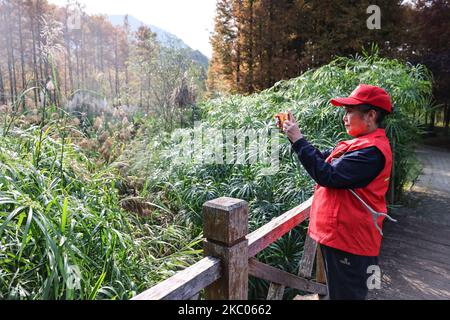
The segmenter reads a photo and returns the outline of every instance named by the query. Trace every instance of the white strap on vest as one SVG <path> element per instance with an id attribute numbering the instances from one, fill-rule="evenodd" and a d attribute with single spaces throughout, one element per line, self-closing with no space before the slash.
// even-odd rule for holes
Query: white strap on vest
<path id="1" fill-rule="evenodd" d="M 375 226 L 382 236 L 383 236 L 383 233 L 381 229 L 378 225 L 377 223 L 377 219 L 379 216 L 383 216 L 388 218 L 390 221 L 397 222 L 397 220 L 396 220 L 391 217 L 386 213 L 384 213 L 378 212 L 373 209 L 363 200 L 358 196 L 354 190 L 350 189 L 348 190 L 367 208 L 372 215 Z"/>

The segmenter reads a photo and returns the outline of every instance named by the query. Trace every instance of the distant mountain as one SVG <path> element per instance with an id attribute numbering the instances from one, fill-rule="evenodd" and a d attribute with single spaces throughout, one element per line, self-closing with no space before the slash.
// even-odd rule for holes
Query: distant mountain
<path id="1" fill-rule="evenodd" d="M 149 27 L 157 36 L 157 40 L 164 46 L 168 46 L 171 44 L 178 48 L 187 49 L 190 53 L 192 60 L 198 63 L 207 69 L 208 67 L 209 59 L 203 54 L 199 51 L 191 48 L 180 39 L 176 36 L 156 26 L 142 22 L 134 17 L 129 15 L 128 20 L 129 24 L 132 31 L 137 31 L 140 26 L 144 25 Z M 108 18 L 111 23 L 116 26 L 123 25 L 125 15 L 109 15 Z"/>

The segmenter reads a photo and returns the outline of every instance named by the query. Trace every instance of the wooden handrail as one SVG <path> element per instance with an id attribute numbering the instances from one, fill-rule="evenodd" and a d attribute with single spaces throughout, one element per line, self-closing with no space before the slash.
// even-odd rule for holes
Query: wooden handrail
<path id="1" fill-rule="evenodd" d="M 275 218 L 268 223 L 248 235 L 247 238 L 249 242 L 249 258 L 253 257 L 261 251 L 277 240 L 296 226 L 301 223 L 309 217 L 309 213 L 312 201 L 312 197 L 306 201 L 294 208 Z"/>
<path id="2" fill-rule="evenodd" d="M 160 283 L 136 296 L 131 299 L 134 300 L 186 300 L 190 298 L 207 286 L 218 280 L 221 276 L 221 266 L 220 259 L 212 257 L 205 257 L 200 261 Z"/>
<path id="3" fill-rule="evenodd" d="M 327 295 L 327 289 L 326 285 L 310 280 L 297 276 L 262 263 L 253 258 L 249 260 L 250 271 L 249 272 L 252 276 L 285 286 L 304 291 L 313 292 L 323 295 Z"/>
<path id="4" fill-rule="evenodd" d="M 248 283 L 248 274 L 271 281 L 271 288 L 276 290 L 278 297 L 282 296 L 285 285 L 302 290 L 318 293 L 325 296 L 327 290 L 323 280 L 323 272 L 318 259 L 319 280 L 315 282 L 309 279 L 316 250 L 315 242 L 311 239 L 307 238 L 298 276 L 276 269 L 260 262 L 253 258 L 257 254 L 308 218 L 312 201 L 312 197 L 298 206 L 284 213 L 248 235 L 248 207 L 247 202 L 237 199 L 223 197 L 207 202 L 203 205 L 204 222 L 204 253 L 206 257 L 190 267 L 134 297 L 133 300 L 184 300 L 189 299 L 205 289 L 205 299 L 247 299 Z"/>

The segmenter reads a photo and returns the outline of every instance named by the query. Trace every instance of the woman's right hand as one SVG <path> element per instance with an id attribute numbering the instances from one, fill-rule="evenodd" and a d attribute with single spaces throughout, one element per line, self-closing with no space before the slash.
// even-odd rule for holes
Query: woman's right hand
<path id="1" fill-rule="evenodd" d="M 294 143 L 298 140 L 303 138 L 303 135 L 293 115 L 291 110 L 289 110 L 288 115 L 288 120 L 284 121 L 283 126 L 283 131 L 287 136 L 292 143 Z"/>

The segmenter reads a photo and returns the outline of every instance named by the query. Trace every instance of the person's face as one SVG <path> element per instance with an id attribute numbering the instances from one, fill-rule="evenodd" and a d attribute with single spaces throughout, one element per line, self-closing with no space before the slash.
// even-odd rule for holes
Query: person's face
<path id="1" fill-rule="evenodd" d="M 372 111 L 366 114 L 361 113 L 357 106 L 344 106 L 345 113 L 343 119 L 344 124 L 347 132 L 351 137 L 356 137 L 367 134 L 371 128 L 371 123 L 373 120 L 371 115 Z"/>

